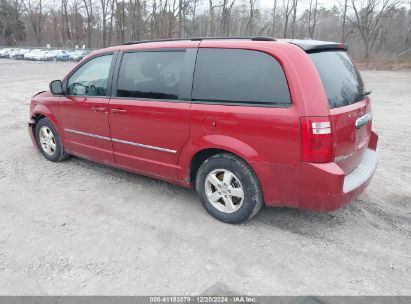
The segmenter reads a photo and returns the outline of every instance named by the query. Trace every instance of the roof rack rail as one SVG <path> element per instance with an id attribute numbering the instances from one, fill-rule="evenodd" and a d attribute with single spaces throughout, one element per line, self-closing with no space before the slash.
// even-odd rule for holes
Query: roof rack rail
<path id="1" fill-rule="evenodd" d="M 188 40 L 192 41 L 213 40 L 236 40 L 240 39 L 256 41 L 276 41 L 276 39 L 269 37 L 261 36 L 249 37 L 245 37 L 239 36 L 241 37 L 232 36 L 234 37 L 196 37 L 180 38 L 158 39 L 152 40 L 130 41 L 124 43 L 121 45 L 129 45 L 146 43 L 155 42 L 160 42 L 181 41 Z"/>
<path id="2" fill-rule="evenodd" d="M 129 41 L 122 44 L 123 45 L 141 44 L 145 43 L 158 42 L 178 41 L 190 40 L 189 39 L 191 38 L 171 38 L 169 39 L 161 39 L 147 40 L 133 41 Z"/>

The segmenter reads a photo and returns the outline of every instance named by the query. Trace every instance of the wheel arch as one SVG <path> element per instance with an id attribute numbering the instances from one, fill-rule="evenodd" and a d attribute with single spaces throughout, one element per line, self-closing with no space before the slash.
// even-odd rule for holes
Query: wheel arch
<path id="1" fill-rule="evenodd" d="M 223 153 L 230 154 L 238 158 L 248 165 L 255 175 L 259 184 L 261 185 L 259 178 L 255 170 L 250 162 L 240 155 L 227 149 L 217 148 L 205 148 L 196 152 L 191 159 L 189 169 L 189 181 L 192 185 L 195 181 L 198 170 L 204 161 L 213 156 L 219 154 Z"/>
<path id="2" fill-rule="evenodd" d="M 209 157 L 219 153 L 229 153 L 238 157 L 250 166 L 256 174 L 255 168 L 253 168 L 252 162 L 262 162 L 261 157 L 256 150 L 246 143 L 236 138 L 225 135 L 209 134 L 187 144 L 181 151 L 179 159 L 179 166 L 178 179 L 186 182 L 191 183 L 195 177 L 196 171 L 203 161 Z"/>
<path id="3" fill-rule="evenodd" d="M 215 155 L 222 153 L 227 153 L 234 154 L 229 151 L 223 149 L 217 148 L 206 148 L 199 151 L 195 154 L 193 156 L 191 159 L 189 169 L 189 180 L 190 182 L 194 182 L 199 168 L 204 161 L 209 158 Z"/>
<path id="4" fill-rule="evenodd" d="M 33 134 L 34 138 L 36 135 L 34 131 L 35 130 L 35 126 L 40 119 L 45 118 L 49 120 L 53 125 L 56 129 L 61 140 L 63 140 L 64 134 L 60 128 L 59 124 L 56 117 L 54 115 L 48 108 L 43 105 L 37 105 L 31 115 L 29 124 L 31 127 Z"/>

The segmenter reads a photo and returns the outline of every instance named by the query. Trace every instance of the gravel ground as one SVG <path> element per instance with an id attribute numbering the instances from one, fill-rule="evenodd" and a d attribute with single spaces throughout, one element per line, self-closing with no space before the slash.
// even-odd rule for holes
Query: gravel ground
<path id="1" fill-rule="evenodd" d="M 373 91 L 374 128 L 379 134 L 379 167 L 369 188 L 351 205 L 332 213 L 321 213 L 283 208 L 263 209 L 257 217 L 247 224 L 233 226 L 216 221 L 207 214 L 192 191 L 159 181 L 97 164 L 74 157 L 63 163 L 48 162 L 33 148 L 26 129 L 30 96 L 38 91 L 47 89 L 49 80 L 61 78 L 73 63 L 35 63 L 2 59 L 0 63 L 0 182 L 0 294 L 49 295 L 82 295 L 201 294 L 208 289 L 255 295 L 411 295 L 411 289 L 411 153 L 411 72 L 362 71 L 368 89 Z"/>

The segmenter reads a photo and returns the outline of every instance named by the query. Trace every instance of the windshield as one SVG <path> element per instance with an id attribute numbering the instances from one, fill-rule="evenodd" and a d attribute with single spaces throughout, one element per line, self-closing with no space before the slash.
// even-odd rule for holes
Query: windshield
<path id="1" fill-rule="evenodd" d="M 308 53 L 316 67 L 320 75 L 327 97 L 330 108 L 336 108 L 356 103 L 364 98 L 364 85 L 361 77 L 358 71 L 350 59 L 345 51 L 325 51 L 321 52 Z"/>

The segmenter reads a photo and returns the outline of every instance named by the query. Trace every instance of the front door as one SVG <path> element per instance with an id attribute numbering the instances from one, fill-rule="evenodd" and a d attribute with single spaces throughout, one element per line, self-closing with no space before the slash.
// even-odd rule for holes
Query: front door
<path id="1" fill-rule="evenodd" d="M 114 93 L 109 105 L 109 119 L 115 159 L 118 165 L 140 172 L 158 176 L 171 180 L 176 179 L 178 158 L 181 149 L 189 136 L 189 118 L 190 102 L 181 101 L 182 92 L 187 88 L 186 75 L 191 82 L 189 72 L 185 73 L 186 63 L 188 57 L 186 50 L 164 50 L 160 51 L 149 51 L 127 52 L 123 55 L 118 73 L 117 82 Z"/>
<path id="2" fill-rule="evenodd" d="M 60 114 L 64 129 L 65 141 L 64 141 L 66 150 L 83 157 L 109 163 L 114 163 L 113 150 L 110 135 L 108 116 L 108 81 L 113 58 L 113 54 L 107 54 L 89 60 L 76 70 L 67 80 L 67 86 L 66 95 L 60 99 Z"/>

